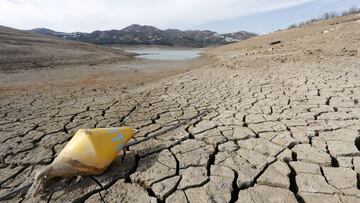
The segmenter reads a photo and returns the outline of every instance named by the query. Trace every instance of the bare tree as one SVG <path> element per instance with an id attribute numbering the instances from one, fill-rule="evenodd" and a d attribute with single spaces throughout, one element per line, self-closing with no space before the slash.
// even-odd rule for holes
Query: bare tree
<path id="1" fill-rule="evenodd" d="M 344 16 L 356 13 L 360 13 L 360 8 L 357 7 L 357 6 L 353 6 L 346 11 L 344 11 L 340 14 L 339 14 L 336 12 L 328 12 L 324 14 L 320 17 L 316 18 L 312 18 L 309 20 L 299 23 L 298 25 L 294 24 L 288 27 L 290 28 L 287 29 L 290 29 L 298 27 L 303 27 L 307 25 L 321 20 L 325 20 L 334 18 L 340 16 Z"/>
<path id="2" fill-rule="evenodd" d="M 325 13 L 324 15 L 323 13 L 322 19 L 330 19 L 331 18 L 330 13 Z"/>

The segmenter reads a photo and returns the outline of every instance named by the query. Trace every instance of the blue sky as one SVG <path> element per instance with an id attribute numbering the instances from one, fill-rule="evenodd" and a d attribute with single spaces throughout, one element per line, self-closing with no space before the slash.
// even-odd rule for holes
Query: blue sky
<path id="1" fill-rule="evenodd" d="M 215 30 L 221 33 L 232 32 L 240 30 L 244 30 L 259 33 L 265 33 L 285 28 L 294 23 L 297 23 L 308 20 L 314 17 L 318 17 L 327 12 L 333 12 L 331 11 L 340 12 L 346 10 L 353 6 L 360 8 L 360 0 L 322 0 L 318 1 L 314 1 L 306 3 L 296 6 L 284 9 L 244 16 L 212 22 L 201 25 L 195 27 L 198 29 L 206 29 Z"/>
<path id="2" fill-rule="evenodd" d="M 202 29 L 213 30 L 221 33 L 245 30 L 260 33 L 264 33 L 288 27 L 292 23 L 303 21 L 320 15 L 326 12 L 344 10 L 349 8 L 354 5 L 360 6 L 360 0 L 0 0 L 0 25 L 2 25 L 25 30 L 42 27 L 65 32 L 72 32 L 76 31 L 87 32 L 98 30 L 121 29 L 132 24 L 151 25 L 163 29 L 171 28 L 186 29 Z"/>

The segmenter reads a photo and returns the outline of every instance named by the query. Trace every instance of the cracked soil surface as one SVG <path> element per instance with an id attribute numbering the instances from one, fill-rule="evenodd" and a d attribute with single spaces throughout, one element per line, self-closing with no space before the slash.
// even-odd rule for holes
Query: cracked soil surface
<path id="1" fill-rule="evenodd" d="M 8 92 L 1 95 L 0 120 L 0 188 L 2 193 L 17 187 L 34 176 L 35 170 L 51 163 L 51 159 L 43 160 L 59 153 L 77 129 L 86 128 L 118 126 L 150 90 L 150 95 L 136 112 L 124 123 L 138 130 L 134 140 L 141 140 L 155 132 L 176 124 L 205 110 L 209 112 L 165 134 L 130 147 L 123 161 L 120 156 L 102 176 L 57 179 L 48 185 L 47 189 L 42 195 L 30 198 L 22 194 L 10 197 L 9 202 L 37 202 L 41 201 L 60 202 L 221 202 L 311 202 L 360 202 L 360 103 L 360 15 L 354 15 L 317 23 L 303 28 L 283 31 L 250 39 L 243 42 L 213 49 L 207 52 L 218 60 L 206 66 L 163 79 L 157 82 L 125 91 L 113 83 L 105 86 L 87 87 L 65 86 L 61 88 L 57 86 L 46 89 Z M 269 45 L 273 40 L 281 40 L 281 44 Z"/>

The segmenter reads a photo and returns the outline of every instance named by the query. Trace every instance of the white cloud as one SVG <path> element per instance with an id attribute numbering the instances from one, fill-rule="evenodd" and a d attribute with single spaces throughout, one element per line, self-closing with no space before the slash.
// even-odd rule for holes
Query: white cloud
<path id="1" fill-rule="evenodd" d="M 87 31 L 113 29 L 119 29 L 132 23 L 152 25 L 162 28 L 172 28 L 176 27 L 185 28 L 190 28 L 204 23 L 268 11 L 290 7 L 315 0 L 212 0 L 0 0 L 0 24 L 21 29 L 31 29 L 37 27 L 45 27 L 61 31 Z"/>

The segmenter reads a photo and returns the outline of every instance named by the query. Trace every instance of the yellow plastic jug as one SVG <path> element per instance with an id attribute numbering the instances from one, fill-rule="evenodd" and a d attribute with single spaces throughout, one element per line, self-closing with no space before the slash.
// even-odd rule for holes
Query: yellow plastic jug
<path id="1" fill-rule="evenodd" d="M 51 164 L 41 170 L 36 174 L 35 181 L 37 186 L 35 190 L 36 192 L 41 184 L 55 177 L 62 176 L 93 175 L 98 175 L 104 172 L 111 163 L 119 154 L 128 141 L 133 137 L 134 131 L 128 127 L 120 127 L 118 128 L 109 128 L 79 129 L 69 142 Z"/>

